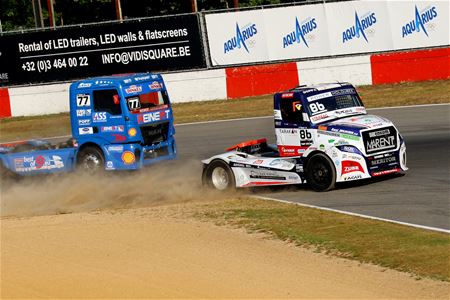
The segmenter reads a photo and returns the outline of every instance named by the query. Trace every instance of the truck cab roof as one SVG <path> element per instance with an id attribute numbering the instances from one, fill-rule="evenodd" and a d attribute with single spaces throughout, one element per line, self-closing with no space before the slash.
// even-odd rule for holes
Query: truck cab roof
<path id="1" fill-rule="evenodd" d="M 288 91 L 289 92 L 298 92 L 304 94 L 313 94 L 317 92 L 323 92 L 329 90 L 345 87 L 353 87 L 353 85 L 347 82 L 339 82 L 335 83 L 325 83 L 319 84 L 305 85 L 301 85 L 294 88 Z"/>
<path id="2" fill-rule="evenodd" d="M 156 81 L 161 82 L 163 77 L 159 74 L 145 73 L 139 73 L 137 74 L 120 74 L 109 76 L 94 77 L 78 81 L 72 83 L 72 87 L 79 88 L 84 88 L 100 86 L 102 87 L 111 86 L 115 86 L 119 84 L 122 85 L 129 85 L 136 84 L 144 82 L 152 81 Z"/>

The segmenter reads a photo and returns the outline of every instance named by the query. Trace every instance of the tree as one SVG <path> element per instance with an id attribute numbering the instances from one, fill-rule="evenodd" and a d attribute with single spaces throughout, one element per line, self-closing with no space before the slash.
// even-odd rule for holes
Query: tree
<path id="1" fill-rule="evenodd" d="M 98 22 L 115 20 L 115 0 L 52 0 L 56 3 L 54 7 L 55 13 L 55 20 L 56 26 L 69 25 Z M 191 6 L 191 0 L 121 0 L 122 14 L 125 18 L 133 18 L 157 16 L 172 14 L 190 13 L 192 11 Z M 31 28 L 35 27 L 32 4 L 33 0 L 0 0 L 0 20 L 3 26 L 3 31 L 17 30 Z M 233 0 L 197 0 L 198 11 L 229 8 L 233 7 Z M 240 7 L 245 7 L 294 2 L 291 0 L 239 0 Z M 49 26 L 47 4 L 47 0 L 37 0 L 41 2 L 45 26 Z"/>
<path id="2" fill-rule="evenodd" d="M 17 30 L 29 28 L 33 28 L 35 24 L 34 25 L 34 20 L 31 0 L 0 0 L 0 20 L 2 23 L 2 30 L 4 31 Z"/>

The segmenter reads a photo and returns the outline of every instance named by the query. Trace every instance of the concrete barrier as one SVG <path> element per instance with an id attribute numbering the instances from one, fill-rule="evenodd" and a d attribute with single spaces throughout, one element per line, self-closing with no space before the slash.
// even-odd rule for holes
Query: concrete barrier
<path id="1" fill-rule="evenodd" d="M 215 69 L 163 74 L 171 98 L 174 103 L 220 99 L 232 99 L 242 97 L 257 96 L 291 88 L 299 84 L 311 84 L 327 82 L 345 81 L 358 85 L 365 85 L 443 79 L 450 79 L 450 47 L 433 49 L 347 57 L 253 66 L 233 67 L 222 69 Z M 27 116 L 49 114 L 69 111 L 68 91 L 70 83 L 60 83 L 36 86 L 0 88 L 0 118 L 15 116 Z"/>

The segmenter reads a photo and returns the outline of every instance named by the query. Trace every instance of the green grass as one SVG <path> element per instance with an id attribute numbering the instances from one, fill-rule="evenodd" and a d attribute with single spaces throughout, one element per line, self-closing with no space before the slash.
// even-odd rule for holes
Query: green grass
<path id="1" fill-rule="evenodd" d="M 367 108 L 420 104 L 445 103 L 450 103 L 450 80 L 441 80 L 410 83 L 368 86 L 361 86 L 357 88 Z M 183 123 L 249 117 L 266 116 L 273 115 L 273 104 L 272 95 L 267 95 L 240 99 L 179 103 L 173 104 L 175 123 Z M 0 119 L 0 142 L 25 139 L 67 135 L 71 134 L 69 113 L 62 114 L 33 117 L 24 117 L 4 119 Z"/>
<path id="2" fill-rule="evenodd" d="M 241 198 L 214 204 L 208 204 L 201 207 L 196 217 L 203 219 L 212 220 L 221 225 L 231 225 L 245 228 L 251 232 L 260 232 L 267 233 L 279 239 L 293 243 L 298 246 L 311 247 L 320 252 L 374 264 L 389 268 L 411 273 L 418 277 L 427 277 L 446 281 L 450 281 L 450 235 L 443 233 L 424 230 L 391 223 L 367 219 L 288 204 L 266 201 L 255 199 Z"/>

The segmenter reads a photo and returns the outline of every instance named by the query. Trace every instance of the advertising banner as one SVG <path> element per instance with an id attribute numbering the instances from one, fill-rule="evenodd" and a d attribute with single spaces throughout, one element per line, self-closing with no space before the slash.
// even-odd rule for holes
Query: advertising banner
<path id="1" fill-rule="evenodd" d="M 392 36 L 395 49 L 400 49 L 419 48 L 448 45 L 450 44 L 449 37 L 449 1 L 425 1 L 388 1 L 387 5 L 390 13 L 390 20 Z"/>
<path id="2" fill-rule="evenodd" d="M 352 1 L 350 2 L 341 2 L 329 3 L 325 5 L 326 16 L 328 23 L 328 30 L 332 55 L 373 52 L 380 51 L 387 51 L 393 49 L 393 43 L 391 35 L 391 27 L 386 1 Z"/>
<path id="3" fill-rule="evenodd" d="M 205 66 L 204 56 L 199 28 L 197 15 L 182 15 L 170 17 L 148 19 L 119 23 L 113 23 L 64 28 L 39 32 L 30 32 L 0 36 L 0 86 L 5 85 L 68 80 L 78 78 L 121 73 L 191 69 Z"/>
<path id="4" fill-rule="evenodd" d="M 293 6 L 274 9 L 269 9 L 263 10 L 263 13 L 267 38 L 267 44 L 270 60 L 278 60 L 300 58 L 314 57 L 331 55 L 331 51 L 329 45 L 327 22 L 325 15 L 325 10 L 323 5 L 305 5 L 303 6 Z"/>
<path id="5" fill-rule="evenodd" d="M 224 65 L 259 62 L 267 61 L 269 58 L 267 48 L 263 16 L 261 10 L 254 10 L 250 11 L 244 11 L 231 13 L 205 14 L 208 41 L 212 65 Z"/>

